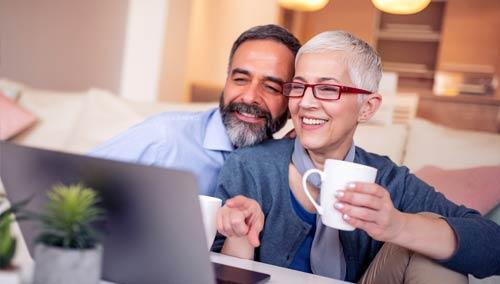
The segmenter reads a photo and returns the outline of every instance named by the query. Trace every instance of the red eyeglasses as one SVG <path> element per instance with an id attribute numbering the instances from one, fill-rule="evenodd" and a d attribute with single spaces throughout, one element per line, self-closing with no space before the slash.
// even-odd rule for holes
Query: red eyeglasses
<path id="1" fill-rule="evenodd" d="M 289 97 L 296 98 L 304 96 L 305 92 L 307 88 L 311 87 L 313 95 L 316 99 L 325 100 L 339 100 L 342 94 L 371 94 L 372 92 L 356 88 L 344 86 L 336 84 L 308 84 L 296 82 L 288 82 L 283 84 L 283 95 Z"/>

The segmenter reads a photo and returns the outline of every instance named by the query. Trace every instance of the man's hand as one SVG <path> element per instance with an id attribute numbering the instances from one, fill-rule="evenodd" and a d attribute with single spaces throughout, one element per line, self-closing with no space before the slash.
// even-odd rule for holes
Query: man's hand
<path id="1" fill-rule="evenodd" d="M 374 183 L 364 183 L 359 182 L 349 184 L 346 190 L 341 190 L 337 192 L 337 201 L 333 206 L 342 213 L 345 220 L 354 227 L 364 230 L 373 238 L 378 241 L 391 242 L 395 241 L 404 229 L 406 222 L 406 215 L 394 208 L 390 195 L 384 188 Z"/>
<path id="2" fill-rule="evenodd" d="M 240 237 L 247 236 L 249 243 L 254 247 L 260 246 L 259 235 L 263 228 L 264 222 L 264 215 L 259 204 L 254 200 L 240 195 L 227 200 L 223 207 L 218 210 L 217 215 L 217 230 L 223 235 L 229 238 L 232 237 Z"/>

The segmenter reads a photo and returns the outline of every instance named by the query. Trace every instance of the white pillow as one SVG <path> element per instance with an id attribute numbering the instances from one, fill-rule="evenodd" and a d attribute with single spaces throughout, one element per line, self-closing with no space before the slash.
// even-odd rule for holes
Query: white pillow
<path id="1" fill-rule="evenodd" d="M 414 171 L 419 169 L 426 165 L 431 165 L 446 169 L 456 169 L 490 165 L 500 165 L 500 135 L 498 134 L 474 131 L 457 130 L 441 126 L 422 119 L 415 119 L 412 123 L 408 138 L 408 142 L 404 164 Z"/>
<path id="2" fill-rule="evenodd" d="M 21 93 L 25 87 L 21 84 L 4 78 L 0 78 L 0 91 L 7 97 L 13 101 L 17 101 Z"/>
<path id="3" fill-rule="evenodd" d="M 382 97 L 382 102 L 378 110 L 372 118 L 367 122 L 368 124 L 385 125 L 392 125 L 393 113 L 396 97 L 398 77 L 397 73 L 391 72 L 383 72 L 379 85 L 378 91 Z"/>
<path id="4" fill-rule="evenodd" d="M 83 93 L 72 93 L 36 90 L 32 89 L 24 89 L 19 99 L 18 104 L 29 111 L 38 118 L 37 124 L 32 128 L 15 138 L 14 142 L 30 146 L 58 150 L 62 150 L 78 116 L 84 98 Z"/>
<path id="5" fill-rule="evenodd" d="M 406 125 L 389 125 L 385 126 L 368 124 L 360 124 L 357 128 L 354 137 L 355 145 L 360 147 L 369 152 L 376 153 L 376 154 L 389 156 L 391 160 L 400 165 L 403 159 L 404 149 L 406 141 L 407 129 Z M 276 139 L 280 139 L 290 131 L 293 129 L 293 124 L 291 119 L 289 119 L 284 127 L 272 136 Z"/>
<path id="6" fill-rule="evenodd" d="M 406 141 L 407 133 L 407 126 L 400 124 L 388 125 L 384 126 L 365 124 L 360 124 L 357 128 L 354 137 L 355 144 L 367 151 L 381 155 L 386 155 L 394 162 L 399 165 L 402 163 Z"/>
<path id="7" fill-rule="evenodd" d="M 131 109 L 129 105 L 111 93 L 101 90 L 93 89 L 88 92 L 83 104 L 72 132 L 66 141 L 65 146 L 66 151 L 77 153 L 85 153 L 100 144 L 108 140 L 118 134 L 126 130 L 130 127 L 142 121 L 145 117 L 138 114 Z"/>
<path id="8" fill-rule="evenodd" d="M 88 92 L 73 131 L 66 143 L 65 150 L 77 153 L 85 153 L 100 144 L 125 131 L 132 126 L 141 122 L 146 118 L 165 111 L 204 111 L 217 106 L 217 103 L 149 103 L 134 102 L 123 99 L 103 90 L 92 89 Z"/>
<path id="9" fill-rule="evenodd" d="M 205 111 L 212 108 L 218 107 L 218 102 L 202 103 L 169 103 L 159 102 L 153 103 L 145 102 L 141 102 L 125 101 L 129 107 L 142 116 L 147 117 L 167 111 L 175 111 L 194 112 Z"/>

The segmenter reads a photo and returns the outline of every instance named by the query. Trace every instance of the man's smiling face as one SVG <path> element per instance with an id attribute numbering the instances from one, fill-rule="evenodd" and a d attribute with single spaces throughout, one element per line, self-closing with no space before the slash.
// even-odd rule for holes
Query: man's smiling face
<path id="1" fill-rule="evenodd" d="M 241 147 L 253 145 L 271 137 L 271 135 L 283 126 L 287 118 L 287 98 L 282 95 L 282 83 L 290 80 L 293 74 L 294 55 L 285 45 L 272 40 L 250 40 L 241 44 L 234 54 L 229 68 L 223 95 L 221 99 L 220 106 L 223 121 L 230 138 L 235 147 Z"/>

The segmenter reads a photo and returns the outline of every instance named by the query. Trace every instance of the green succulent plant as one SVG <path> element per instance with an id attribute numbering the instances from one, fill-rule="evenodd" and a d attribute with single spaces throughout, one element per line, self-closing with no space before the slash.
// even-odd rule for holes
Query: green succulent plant
<path id="1" fill-rule="evenodd" d="M 13 214 L 19 212 L 30 200 L 26 200 L 14 204 L 0 214 L 0 269 L 4 269 L 8 268 L 12 266 L 12 260 L 15 254 L 16 246 L 16 240 L 12 234 L 11 229 L 11 225 L 14 219 Z M 18 221 L 27 218 L 20 213 L 17 217 Z M 7 201 L 0 195 L 0 205 Z"/>
<path id="2" fill-rule="evenodd" d="M 70 249 L 87 249 L 94 248 L 98 242 L 96 233 L 91 227 L 92 223 L 98 220 L 103 216 L 103 211 L 96 205 L 100 201 L 96 191 L 81 184 L 74 184 L 69 186 L 59 185 L 55 185 L 48 194 L 49 201 L 46 206 L 45 211 L 40 217 L 42 224 L 42 233 L 38 236 L 37 241 L 46 245 Z"/>
<path id="3" fill-rule="evenodd" d="M 12 221 L 12 217 L 8 214 L 3 215 L 0 219 L 0 269 L 4 269 L 10 266 L 15 253 L 16 243 L 16 239 L 13 237 L 10 229 Z"/>

